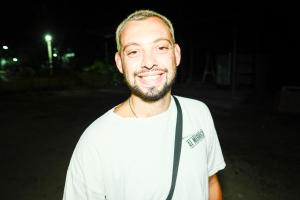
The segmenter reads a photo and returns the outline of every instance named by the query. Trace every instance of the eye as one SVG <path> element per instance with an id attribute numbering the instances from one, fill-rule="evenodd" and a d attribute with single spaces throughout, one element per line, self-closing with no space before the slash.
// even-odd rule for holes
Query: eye
<path id="1" fill-rule="evenodd" d="M 167 42 L 162 42 L 158 44 L 157 45 L 155 49 L 157 53 L 161 54 L 168 53 L 170 51 L 171 47 L 171 45 Z"/>
<path id="2" fill-rule="evenodd" d="M 139 49 L 128 49 L 128 51 L 127 49 L 125 53 L 128 57 L 133 58 L 139 56 L 141 54 L 141 50 Z"/>
<path id="3" fill-rule="evenodd" d="M 128 52 L 127 56 L 128 55 L 134 55 L 138 53 L 139 52 L 135 50 L 133 51 Z"/>
<path id="4" fill-rule="evenodd" d="M 164 51 L 169 49 L 169 47 L 167 46 L 160 46 L 159 49 L 160 51 Z"/>

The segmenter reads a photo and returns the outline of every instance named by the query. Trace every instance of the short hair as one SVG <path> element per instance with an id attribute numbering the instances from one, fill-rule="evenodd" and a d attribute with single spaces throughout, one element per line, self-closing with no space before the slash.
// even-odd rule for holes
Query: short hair
<path id="1" fill-rule="evenodd" d="M 118 51 L 122 50 L 121 49 L 121 45 L 120 36 L 126 24 L 131 21 L 144 20 L 151 17 L 156 17 L 162 20 L 168 27 L 172 37 L 173 42 L 175 43 L 175 39 L 174 30 L 173 26 L 171 22 L 168 18 L 163 15 L 156 12 L 155 11 L 146 9 L 147 10 L 138 10 L 134 12 L 131 14 L 119 24 L 116 30 L 115 37 L 117 48 Z"/>

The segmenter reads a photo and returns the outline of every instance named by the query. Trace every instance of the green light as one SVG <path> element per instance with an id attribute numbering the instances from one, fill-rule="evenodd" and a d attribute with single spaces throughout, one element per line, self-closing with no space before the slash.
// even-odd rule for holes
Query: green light
<path id="1" fill-rule="evenodd" d="M 1 58 L 0 65 L 3 66 L 7 64 L 7 60 L 3 58 Z"/>
<path id="2" fill-rule="evenodd" d="M 13 58 L 13 62 L 17 62 L 19 60 L 17 58 Z"/>
<path id="3" fill-rule="evenodd" d="M 52 40 L 52 36 L 48 34 L 46 34 L 45 37 L 45 39 L 47 42 Z"/>
<path id="4" fill-rule="evenodd" d="M 51 45 L 52 41 L 52 36 L 50 34 L 46 34 L 45 36 L 45 40 L 47 44 L 48 55 L 49 63 L 48 62 L 49 66 L 50 72 L 49 71 L 50 75 L 52 75 L 53 71 L 52 56 L 53 58 L 52 49 L 52 43 Z"/>
<path id="5" fill-rule="evenodd" d="M 66 58 L 70 58 L 75 57 L 75 53 L 66 53 L 65 56 Z"/>

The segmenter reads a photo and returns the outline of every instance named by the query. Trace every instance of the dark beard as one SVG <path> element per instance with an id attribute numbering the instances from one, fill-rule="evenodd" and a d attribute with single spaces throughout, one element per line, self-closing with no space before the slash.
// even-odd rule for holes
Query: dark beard
<path id="1" fill-rule="evenodd" d="M 175 72 L 174 78 L 168 83 L 166 82 L 163 87 L 161 91 L 158 91 L 155 87 L 151 88 L 150 87 L 146 93 L 142 91 L 139 87 L 135 85 L 133 86 L 130 85 L 126 78 L 125 77 L 125 81 L 127 85 L 133 94 L 139 97 L 146 102 L 153 102 L 157 101 L 162 98 L 171 90 L 176 78 L 176 74 Z"/>

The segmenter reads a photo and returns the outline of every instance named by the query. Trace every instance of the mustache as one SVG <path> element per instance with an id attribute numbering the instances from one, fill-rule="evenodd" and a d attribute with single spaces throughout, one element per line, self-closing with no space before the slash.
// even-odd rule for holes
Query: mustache
<path id="1" fill-rule="evenodd" d="M 142 69 L 135 72 L 134 73 L 135 76 L 139 76 L 137 75 L 144 73 L 153 72 L 157 71 L 167 73 L 168 71 L 168 69 L 164 68 L 154 68 L 150 69 Z"/>

